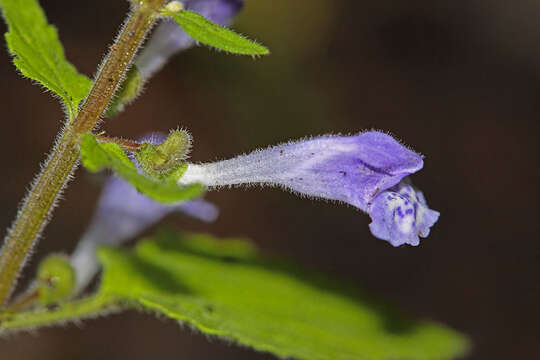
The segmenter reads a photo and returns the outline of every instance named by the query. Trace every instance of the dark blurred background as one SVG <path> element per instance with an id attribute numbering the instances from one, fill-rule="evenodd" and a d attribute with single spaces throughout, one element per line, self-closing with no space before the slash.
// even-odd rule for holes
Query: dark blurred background
<path id="1" fill-rule="evenodd" d="M 257 148 L 308 135 L 355 132 L 372 128 L 388 130 L 426 156 L 425 167 L 413 180 L 424 191 L 431 206 L 443 214 L 429 237 L 418 247 L 395 248 L 369 235 L 369 218 L 353 208 L 337 204 L 301 199 L 274 189 L 231 190 L 207 194 L 222 209 L 220 219 L 209 227 L 180 216 L 170 216 L 165 223 L 182 229 L 209 231 L 220 236 L 250 236 L 267 254 L 278 255 L 347 280 L 419 318 L 438 320 L 471 336 L 474 346 L 470 359 L 540 359 L 540 239 L 538 235 L 538 119 L 540 115 L 540 2 L 496 0 L 439 1 L 281 0 L 250 0 L 233 27 L 269 45 L 273 55 L 257 60 L 217 53 L 202 47 L 181 54 L 149 83 L 143 96 L 118 117 L 103 125 L 109 134 L 135 138 L 148 131 L 184 127 L 192 132 L 195 142 L 192 159 L 199 162 L 220 159 Z M 246 349 L 240 349 L 181 328 L 170 321 L 131 312 L 60 328 L 46 329 L 0 341 L 1 359 L 272 359 Z M 18 204 L 62 124 L 63 115 L 56 100 L 16 74 L 4 46 L 0 61 L 3 136 L 0 147 L 4 163 L 2 172 L 0 228 L 7 228 L 15 215 Z M 41 0 L 51 22 L 58 27 L 69 59 L 83 72 L 91 76 L 121 23 L 128 6 L 126 0 L 65 1 Z M 43 255 L 52 251 L 71 251 L 87 223 L 101 189 L 83 169 L 78 171 L 26 270 L 28 278 Z"/>

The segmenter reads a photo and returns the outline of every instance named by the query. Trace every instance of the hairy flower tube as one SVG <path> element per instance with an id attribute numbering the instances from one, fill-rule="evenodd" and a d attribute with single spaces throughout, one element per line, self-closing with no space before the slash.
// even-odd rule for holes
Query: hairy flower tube
<path id="1" fill-rule="evenodd" d="M 245 184 L 258 184 L 283 187 L 301 195 L 345 202 L 369 214 L 372 219 L 370 229 L 374 236 L 388 241 L 395 246 L 404 244 L 419 245 L 419 237 L 427 237 L 430 228 L 436 221 L 439 214 L 435 211 L 428 209 L 423 195 L 407 183 L 406 177 L 422 169 L 423 165 L 422 156 L 407 148 L 390 136 L 381 132 L 371 131 L 352 136 L 325 136 L 288 143 L 257 151 L 228 160 L 203 164 L 189 164 L 185 173 L 178 182 L 181 185 L 200 183 L 211 188 Z"/>
<path id="2" fill-rule="evenodd" d="M 147 79 L 162 68 L 173 55 L 192 46 L 196 42 L 172 19 L 166 19 L 159 24 L 145 47 L 135 61 L 137 67 L 143 79 Z M 195 12 L 220 25 L 225 26 L 230 24 L 234 16 L 242 9 L 244 0 L 184 0 L 182 3 L 184 8 Z"/>

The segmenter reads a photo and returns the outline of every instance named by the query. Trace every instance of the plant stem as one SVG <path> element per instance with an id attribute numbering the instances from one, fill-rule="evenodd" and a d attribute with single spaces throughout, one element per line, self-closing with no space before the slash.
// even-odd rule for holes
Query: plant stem
<path id="1" fill-rule="evenodd" d="M 121 147 L 124 151 L 132 152 L 136 152 L 140 149 L 141 145 L 139 143 L 132 141 L 120 138 L 111 137 L 100 135 L 96 135 L 96 140 L 99 142 L 111 142 L 115 143 Z"/>
<path id="2" fill-rule="evenodd" d="M 139 47 L 158 16 L 159 9 L 163 6 L 166 0 L 146 0 L 137 2 L 132 12 L 98 72 L 93 85 L 76 118 L 67 124 L 57 143 L 38 176 L 32 184 L 30 191 L 24 200 L 22 205 L 12 226 L 9 230 L 0 253 L 0 307 L 5 305 L 28 256 L 50 218 L 51 213 L 57 200 L 78 164 L 79 154 L 79 140 L 82 135 L 92 131 L 96 126 L 111 99 L 121 82 Z"/>

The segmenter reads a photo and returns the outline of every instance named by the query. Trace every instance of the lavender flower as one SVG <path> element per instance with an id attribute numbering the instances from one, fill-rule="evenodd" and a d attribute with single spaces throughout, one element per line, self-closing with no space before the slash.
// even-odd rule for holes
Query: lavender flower
<path id="1" fill-rule="evenodd" d="M 76 285 L 77 292 L 85 288 L 100 268 L 95 256 L 95 250 L 98 246 L 105 245 L 117 246 L 130 239 L 147 228 L 155 224 L 167 215 L 174 212 L 182 212 L 205 222 L 212 222 L 217 218 L 218 210 L 214 205 L 203 200 L 194 200 L 177 204 L 162 204 L 154 201 L 146 196 L 141 194 L 133 187 L 122 179 L 111 177 L 107 182 L 102 192 L 96 211 L 88 229 L 83 235 L 71 257 L 71 265 L 75 268 L 77 278 Z"/>
<path id="2" fill-rule="evenodd" d="M 136 60 L 136 65 L 140 72 L 143 79 L 147 79 L 162 68 L 171 56 L 192 46 L 195 41 L 183 31 L 181 27 L 172 19 L 166 19 L 157 27 L 148 43 Z M 236 14 L 240 11 L 243 6 L 243 0 L 182 0 L 184 8 L 198 13 L 214 22 L 223 26 L 229 25 Z"/>
<path id="3" fill-rule="evenodd" d="M 187 170 L 178 183 L 182 185 L 201 183 L 209 187 L 215 187 L 246 184 L 261 184 L 286 188 L 302 195 L 341 201 L 352 205 L 369 214 L 373 221 L 369 227 L 376 237 L 389 241 L 394 247 L 403 244 L 418 245 L 419 241 L 418 236 L 424 237 L 428 235 L 429 229 L 437 220 L 439 213 L 428 209 L 423 196 L 402 180 L 407 176 L 420 170 L 423 166 L 423 161 L 421 156 L 403 146 L 389 135 L 380 132 L 372 131 L 353 136 L 326 136 L 289 143 L 257 151 L 228 160 L 205 164 L 190 164 Z M 387 196 L 392 196 L 396 200 L 390 200 Z M 402 210 L 404 217 L 398 216 Z"/>

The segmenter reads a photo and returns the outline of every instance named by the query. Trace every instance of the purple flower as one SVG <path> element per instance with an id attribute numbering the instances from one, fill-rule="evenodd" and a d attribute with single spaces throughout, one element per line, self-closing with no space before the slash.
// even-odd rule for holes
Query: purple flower
<path id="1" fill-rule="evenodd" d="M 407 243 L 413 245 L 418 245 L 418 236 L 427 236 L 429 229 L 436 221 L 438 213 L 428 209 L 421 193 L 408 190 L 408 195 L 401 193 L 406 185 L 399 184 L 405 177 L 419 171 L 423 166 L 422 156 L 405 147 L 389 135 L 380 132 L 372 131 L 353 136 L 327 136 L 292 142 L 239 156 L 233 159 L 207 164 L 189 164 L 188 169 L 178 183 L 182 185 L 200 183 L 210 187 L 215 187 L 245 184 L 259 184 L 284 187 L 301 195 L 341 201 L 352 205 L 369 214 L 373 221 L 369 228 L 375 236 L 388 241 L 395 246 Z M 413 221 L 409 227 L 405 226 L 405 220 L 409 221 L 410 213 L 404 218 L 393 216 L 394 212 L 408 211 L 409 205 L 417 211 L 412 214 Z M 398 194 L 400 199 L 409 196 L 409 204 L 403 205 L 387 200 L 388 191 Z"/>
<path id="2" fill-rule="evenodd" d="M 146 46 L 136 60 L 136 65 L 140 72 L 143 79 L 147 79 L 163 67 L 171 56 L 192 46 L 195 42 L 190 36 L 186 34 L 178 24 L 173 19 L 166 19 L 156 28 Z M 184 8 L 196 12 L 214 22 L 223 26 L 229 25 L 236 14 L 242 9 L 244 0 L 182 0 Z"/>
<path id="3" fill-rule="evenodd" d="M 167 215 L 174 212 L 181 212 L 206 222 L 213 222 L 218 217 L 218 209 L 212 204 L 203 200 L 194 200 L 177 204 L 162 204 L 154 201 L 146 196 L 141 194 L 133 187 L 122 179 L 111 177 L 105 185 L 99 200 L 96 211 L 87 230 L 83 235 L 71 257 L 71 263 L 77 273 L 77 283 L 76 287 L 78 291 L 84 289 L 98 271 L 99 266 L 95 257 L 95 248 L 102 245 L 117 246 L 132 238 L 149 227 L 157 223 Z"/>

